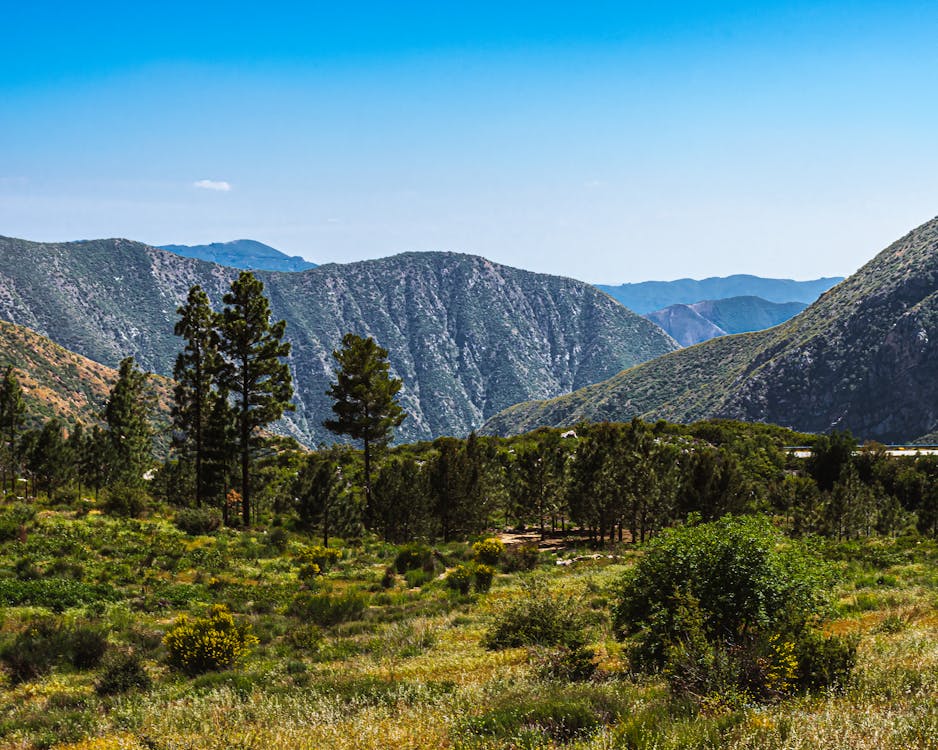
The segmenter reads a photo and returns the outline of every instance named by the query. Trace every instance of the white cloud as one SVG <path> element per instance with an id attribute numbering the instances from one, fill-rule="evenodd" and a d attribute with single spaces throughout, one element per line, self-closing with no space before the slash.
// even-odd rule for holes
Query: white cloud
<path id="1" fill-rule="evenodd" d="M 231 185 L 226 181 L 220 181 L 204 179 L 203 180 L 199 180 L 193 183 L 193 187 L 214 191 L 227 192 L 232 189 Z"/>

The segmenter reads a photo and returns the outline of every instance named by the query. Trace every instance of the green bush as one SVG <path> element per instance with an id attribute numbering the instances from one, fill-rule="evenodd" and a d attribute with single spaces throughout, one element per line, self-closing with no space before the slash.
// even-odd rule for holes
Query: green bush
<path id="1" fill-rule="evenodd" d="M 329 592 L 316 592 L 304 591 L 299 593 L 292 602 L 288 610 L 288 614 L 321 626 L 328 626 L 359 619 L 367 606 L 366 596 L 360 591 L 351 589 L 339 594 L 333 594 Z"/>
<path id="2" fill-rule="evenodd" d="M 604 724 L 613 724 L 632 708 L 627 700 L 621 699 L 611 690 L 585 684 L 581 685 L 564 685 L 538 686 L 536 690 L 521 688 L 506 691 L 496 698 L 492 707 L 484 713 L 466 718 L 457 729 L 466 740 L 480 738 L 488 748 L 491 741 L 497 742 L 499 747 L 551 747 L 585 737 Z"/>
<path id="3" fill-rule="evenodd" d="M 589 680 L 595 674 L 596 666 L 593 660 L 595 655 L 592 649 L 585 647 L 568 647 L 562 645 L 548 648 L 538 647 L 532 648 L 529 657 L 535 668 L 535 673 L 542 679 L 563 682 L 577 682 Z"/>
<path id="4" fill-rule="evenodd" d="M 433 571 L 427 571 L 422 568 L 417 568 L 419 569 L 408 570 L 404 575 L 409 588 L 419 588 L 433 581 L 435 576 Z"/>
<path id="5" fill-rule="evenodd" d="M 101 628 L 81 622 L 66 627 L 57 618 L 47 617 L 39 620 L 20 632 L 0 650 L 0 658 L 14 682 L 22 682 L 41 676 L 57 664 L 68 662 L 77 669 L 89 669 L 98 665 L 107 648 L 106 632 Z"/>
<path id="6" fill-rule="evenodd" d="M 495 574 L 495 569 L 489 565 L 484 564 L 480 564 L 475 567 L 473 571 L 475 590 L 480 593 L 485 593 L 489 591 Z"/>
<path id="7" fill-rule="evenodd" d="M 322 571 L 326 571 L 341 558 L 341 551 L 335 548 L 318 545 L 314 545 L 304 549 L 296 556 L 295 563 L 302 567 L 309 565 L 316 565 Z"/>
<path id="8" fill-rule="evenodd" d="M 184 508 L 177 511 L 174 518 L 174 525 L 180 530 L 189 535 L 204 535 L 213 533 L 220 528 L 222 521 L 221 513 L 217 509 L 209 508 Z"/>
<path id="9" fill-rule="evenodd" d="M 522 595 L 509 601 L 498 610 L 491 625 L 483 637 L 482 644 L 485 648 L 496 649 L 523 646 L 566 646 L 573 649 L 581 647 L 585 644 L 585 622 L 581 614 L 582 604 L 572 596 L 553 592 L 548 588 L 547 582 L 539 578 L 532 578 L 522 583 Z"/>
<path id="10" fill-rule="evenodd" d="M 105 696 L 123 694 L 135 689 L 142 690 L 147 690 L 152 686 L 152 681 L 139 656 L 134 651 L 114 650 L 104 660 L 99 678 L 95 684 L 95 690 L 98 695 Z"/>
<path id="11" fill-rule="evenodd" d="M 505 550 L 504 544 L 497 538 L 492 537 L 473 544 L 474 558 L 476 562 L 489 566 L 493 566 L 497 565 Z"/>
<path id="12" fill-rule="evenodd" d="M 306 652 L 315 653 L 319 651 L 323 642 L 323 637 L 321 629 L 317 625 L 304 623 L 292 628 L 285 636 L 287 642 L 295 649 Z"/>
<path id="13" fill-rule="evenodd" d="M 840 690 L 845 687 L 856 664 L 858 641 L 858 636 L 828 636 L 813 630 L 806 630 L 796 642 L 796 653 L 798 665 L 798 683 L 805 690 L 833 689 Z"/>
<path id="14" fill-rule="evenodd" d="M 141 488 L 129 485 L 117 484 L 106 489 L 104 504 L 104 510 L 111 515 L 132 518 L 138 518 L 143 515 L 150 503 L 150 499 L 146 491 Z"/>
<path id="15" fill-rule="evenodd" d="M 669 530 L 654 540 L 635 568 L 626 575 L 614 613 L 615 626 L 619 634 L 636 636 L 637 655 L 643 668 L 657 669 L 663 666 L 670 645 L 685 634 L 678 613 L 693 600 L 700 609 L 703 633 L 709 642 L 756 629 L 772 632 L 798 632 L 824 604 L 823 589 L 828 580 L 826 569 L 799 544 L 778 532 L 767 519 L 755 517 L 725 517 L 719 521 Z"/>
<path id="16" fill-rule="evenodd" d="M 64 646 L 69 660 L 77 669 L 88 669 L 96 667 L 100 662 L 107 649 L 107 636 L 106 631 L 97 626 L 82 624 L 76 624 L 66 629 Z"/>
<path id="17" fill-rule="evenodd" d="M 507 549 L 503 556 L 503 568 L 508 572 L 530 571 L 537 567 L 540 558 L 540 554 L 537 546 L 532 544 L 525 544 Z"/>
<path id="18" fill-rule="evenodd" d="M 473 573 L 471 568 L 466 565 L 459 565 L 448 573 L 445 579 L 446 585 L 450 588 L 464 595 L 469 593 L 472 581 Z"/>
<path id="19" fill-rule="evenodd" d="M 169 662 L 172 667 L 190 675 L 228 668 L 247 653 L 252 645 L 257 644 L 257 639 L 250 631 L 250 626 L 236 623 L 227 608 L 221 605 L 215 605 L 207 617 L 197 618 L 180 617 L 164 637 L 163 642 L 167 649 Z"/>
<path id="20" fill-rule="evenodd" d="M 43 620 L 18 633 L 15 638 L 0 650 L 0 658 L 13 684 L 34 679 L 48 672 L 60 657 L 62 649 L 58 624 L 50 620 Z"/>
<path id="21" fill-rule="evenodd" d="M 830 581 L 827 569 L 801 545 L 780 534 L 766 518 L 725 518 L 715 522 L 672 530 L 661 535 L 625 579 L 614 615 L 618 634 L 631 637 L 630 662 L 641 671 L 663 671 L 673 693 L 696 697 L 714 696 L 726 704 L 781 698 L 799 686 L 832 685 L 852 669 L 851 653 L 840 640 L 818 641 L 809 627 L 822 608 L 824 586 Z"/>
<path id="22" fill-rule="evenodd" d="M 19 536 L 22 525 L 18 520 L 7 515 L 0 516 L 0 543 L 17 539 Z"/>
<path id="23" fill-rule="evenodd" d="M 433 566 L 433 553 L 431 549 L 425 545 L 413 543 L 402 546 L 394 561 L 394 566 L 398 573 L 404 574 L 409 570 Z"/>

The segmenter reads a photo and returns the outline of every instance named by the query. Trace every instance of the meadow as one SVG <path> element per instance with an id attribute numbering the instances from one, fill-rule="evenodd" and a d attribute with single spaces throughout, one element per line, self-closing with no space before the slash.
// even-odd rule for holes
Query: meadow
<path id="1" fill-rule="evenodd" d="M 611 609 L 623 574 L 644 554 L 641 545 L 590 546 L 574 535 L 554 549 L 509 548 L 498 556 L 492 581 L 462 581 L 452 571 L 479 568 L 472 543 L 394 546 L 370 537 L 353 547 L 336 541 L 328 554 L 305 534 L 276 525 L 245 531 L 222 529 L 203 534 L 184 532 L 158 507 L 143 519 L 108 517 L 87 501 L 77 510 L 71 505 L 7 503 L 0 513 L 0 656 L 3 666 L 0 706 L 0 748 L 158 748 L 554 748 L 938 748 L 938 622 L 935 542 L 916 537 L 811 542 L 838 573 L 821 626 L 829 633 L 859 635 L 856 667 L 844 687 L 761 702 L 694 701 L 673 694 L 660 676 L 639 674 L 629 667 L 628 647 L 613 634 Z M 583 670 L 555 648 L 493 647 L 486 641 L 501 610 L 529 595 L 532 582 L 562 610 L 580 615 L 590 665 Z M 249 637 L 245 650 L 229 668 L 187 670 L 169 654 L 166 636 L 183 617 L 205 617 L 220 604 Z"/>

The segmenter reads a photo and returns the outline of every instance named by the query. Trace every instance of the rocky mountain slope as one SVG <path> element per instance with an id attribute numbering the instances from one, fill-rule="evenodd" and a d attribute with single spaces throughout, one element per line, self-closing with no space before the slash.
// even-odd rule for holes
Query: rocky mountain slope
<path id="1" fill-rule="evenodd" d="M 807 281 L 797 281 L 789 279 L 774 279 L 741 274 L 725 277 L 712 277 L 700 280 L 682 279 L 671 281 L 652 281 L 614 285 L 595 285 L 630 309 L 640 314 L 645 314 L 677 304 L 692 304 L 704 300 L 716 300 L 744 296 L 755 296 L 771 302 L 785 302 L 796 301 L 808 304 L 813 302 L 825 291 L 842 281 L 842 277 L 823 278 Z"/>
<path id="2" fill-rule="evenodd" d="M 656 323 L 683 346 L 690 346 L 719 336 L 761 330 L 775 326 L 789 319 L 807 307 L 803 302 L 774 303 L 752 295 L 725 299 L 704 301 L 688 305 L 678 304 L 645 315 L 646 318 Z"/>
<path id="3" fill-rule="evenodd" d="M 678 345 L 655 325 L 625 309 L 586 283 L 507 268 L 473 256 L 445 253 L 411 253 L 375 261 L 321 267 L 298 273 L 259 272 L 276 317 L 287 319 L 287 336 L 293 343 L 292 361 L 297 409 L 280 427 L 308 444 L 333 438 L 320 425 L 331 412 L 326 390 L 333 377 L 332 353 L 347 331 L 373 336 L 388 350 L 393 373 L 405 381 L 400 400 L 409 415 L 398 432 L 402 440 L 426 439 L 445 434 L 463 435 L 480 426 L 486 418 L 519 401 L 556 396 L 607 378 L 624 368 L 675 349 Z M 92 359 L 111 366 L 130 353 L 146 368 L 168 375 L 181 342 L 171 334 L 177 310 L 191 285 L 199 283 L 217 303 L 238 271 L 125 240 L 47 244 L 0 238 L 0 318 L 24 325 Z"/>
<path id="4" fill-rule="evenodd" d="M 66 349 L 27 328 L 0 321 L 0 374 L 12 363 L 23 392 L 28 422 L 58 417 L 68 423 L 94 424 L 102 413 L 109 391 L 118 377 L 115 370 Z M 155 420 L 159 427 L 168 426 L 171 389 L 167 380 L 160 378 L 154 381 L 158 396 L 158 413 Z"/>
<path id="5" fill-rule="evenodd" d="M 169 245 L 159 246 L 163 249 L 184 257 L 194 258 L 240 269 L 253 270 L 263 270 L 289 272 L 307 270 L 318 266 L 298 256 L 290 256 L 265 244 L 250 239 L 242 239 L 233 241 L 200 245 Z"/>
<path id="6" fill-rule="evenodd" d="M 514 433 L 542 425 L 566 425 L 582 420 L 622 420 L 637 416 L 685 421 L 714 416 L 769 422 L 805 431 L 849 429 L 859 436 L 893 443 L 914 439 L 938 429 L 938 222 L 936 218 L 902 237 L 796 317 L 770 330 L 719 338 L 665 356 L 623 372 L 606 381 L 553 400 L 518 405 L 489 420 L 484 430 L 491 433 Z"/>

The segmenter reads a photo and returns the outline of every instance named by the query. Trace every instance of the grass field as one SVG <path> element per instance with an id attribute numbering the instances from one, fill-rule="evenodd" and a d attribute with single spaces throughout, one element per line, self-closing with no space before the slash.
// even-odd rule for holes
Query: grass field
<path id="1" fill-rule="evenodd" d="M 202 536 L 185 535 L 159 514 L 145 520 L 115 519 L 90 511 L 6 505 L 0 513 L 0 634 L 5 664 L 0 705 L 0 748 L 465 748 L 938 748 L 938 631 L 936 547 L 931 541 L 876 539 L 846 543 L 817 542 L 841 573 L 824 629 L 860 634 L 859 659 L 850 684 L 840 693 L 796 696 L 771 705 L 696 704 L 670 696 L 663 680 L 630 674 L 625 648 L 611 635 L 610 608 L 618 580 L 641 552 L 628 545 L 560 567 L 555 559 L 593 552 L 584 548 L 543 551 L 533 572 L 499 570 L 488 593 L 459 593 L 446 584 L 445 572 L 472 560 L 470 544 L 442 545 L 423 567 L 389 575 L 400 548 L 374 541 L 346 550 L 317 577 L 302 570 L 312 540 L 279 527 L 245 533 L 225 530 Z M 485 649 L 481 642 L 497 610 L 522 593 L 522 581 L 533 575 L 544 579 L 552 592 L 562 592 L 585 617 L 596 672 L 583 682 L 550 676 L 549 655 L 523 648 Z M 164 636 L 182 614 L 203 615 L 214 604 L 224 604 L 258 641 L 233 668 L 191 676 L 170 667 Z M 100 687 L 116 655 L 136 654 L 149 684 L 114 691 Z"/>

